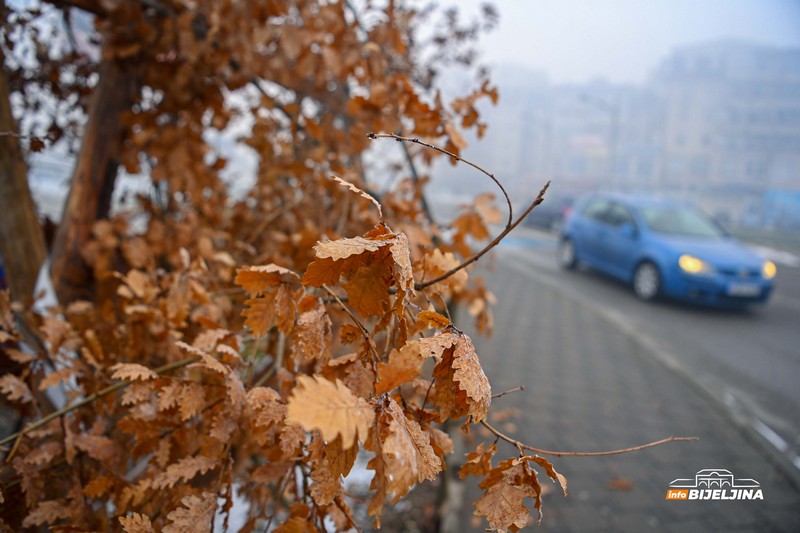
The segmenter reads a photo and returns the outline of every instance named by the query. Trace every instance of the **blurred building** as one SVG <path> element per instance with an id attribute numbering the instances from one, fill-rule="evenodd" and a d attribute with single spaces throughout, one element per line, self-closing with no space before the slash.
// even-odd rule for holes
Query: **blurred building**
<path id="1" fill-rule="evenodd" d="M 482 117 L 490 123 L 488 133 L 480 143 L 473 136 L 465 155 L 495 173 L 516 197 L 535 194 L 544 181 L 553 179 L 551 194 L 572 195 L 584 190 L 603 188 L 670 195 L 695 202 L 726 224 L 800 227 L 800 49 L 782 49 L 725 41 L 677 49 L 656 66 L 646 85 L 621 85 L 598 80 L 583 84 L 559 85 L 550 83 L 543 73 L 505 66 L 493 72 L 493 81 L 500 87 L 500 102 L 496 108 L 484 107 Z M 466 169 L 443 164 L 434 174 L 442 187 L 468 194 L 472 186 L 492 187 Z"/>
<path id="2" fill-rule="evenodd" d="M 728 203 L 737 219 L 758 218 L 769 225 L 768 204 L 785 191 L 787 197 L 800 190 L 800 49 L 779 49 L 734 42 L 719 42 L 676 50 L 657 68 L 651 84 L 661 97 L 664 116 L 663 129 L 663 184 L 678 188 L 693 196 L 700 195 Z"/>

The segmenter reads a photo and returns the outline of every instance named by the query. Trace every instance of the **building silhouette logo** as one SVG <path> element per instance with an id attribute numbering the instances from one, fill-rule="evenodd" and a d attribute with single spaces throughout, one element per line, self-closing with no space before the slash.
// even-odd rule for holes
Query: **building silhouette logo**
<path id="1" fill-rule="evenodd" d="M 715 468 L 717 469 L 703 469 L 697 472 L 693 479 L 676 479 L 670 483 L 666 495 L 666 500 L 678 501 L 695 500 L 764 500 L 763 493 L 759 482 L 753 479 L 743 478 L 736 478 L 730 470 Z"/>

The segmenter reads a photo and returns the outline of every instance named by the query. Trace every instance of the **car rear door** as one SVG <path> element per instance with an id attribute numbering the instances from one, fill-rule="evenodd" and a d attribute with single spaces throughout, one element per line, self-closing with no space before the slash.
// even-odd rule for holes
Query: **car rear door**
<path id="1" fill-rule="evenodd" d="M 613 201 L 605 215 L 606 229 L 603 233 L 601 242 L 602 248 L 602 260 L 611 274 L 625 280 L 629 279 L 635 262 L 638 256 L 638 251 L 640 246 L 639 231 L 631 211 L 624 205 Z"/>
<path id="2" fill-rule="evenodd" d="M 595 267 L 601 266 L 601 256 L 602 248 L 601 244 L 603 233 L 606 229 L 603 222 L 611 203 L 607 198 L 590 198 L 583 207 L 573 222 L 573 230 L 572 235 L 576 250 L 581 260 Z"/>

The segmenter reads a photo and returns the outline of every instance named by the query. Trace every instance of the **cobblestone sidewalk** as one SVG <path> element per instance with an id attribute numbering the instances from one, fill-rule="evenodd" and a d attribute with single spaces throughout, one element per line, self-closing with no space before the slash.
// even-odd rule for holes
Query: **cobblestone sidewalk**
<path id="1" fill-rule="evenodd" d="M 489 340 L 473 336 L 495 393 L 524 384 L 526 390 L 496 399 L 492 409 L 515 408 L 520 411 L 514 421 L 500 423 L 521 440 L 542 449 L 595 451 L 619 449 L 672 436 L 700 436 L 701 441 L 672 443 L 634 453 L 604 457 L 550 457 L 557 469 L 568 477 L 570 493 L 567 499 L 554 489 L 544 497 L 544 518 L 538 530 L 563 532 L 598 531 L 800 531 L 800 492 L 771 460 L 761 445 L 731 423 L 727 414 L 703 392 L 655 360 L 636 340 L 622 333 L 584 305 L 511 268 L 504 267 L 501 260 L 497 270 L 486 278 L 498 298 L 495 335 Z M 726 468 L 738 478 L 753 478 L 761 484 L 764 501 L 665 501 L 669 483 L 678 478 L 693 478 L 699 469 Z M 483 531 L 486 523 L 473 521 L 471 504 L 481 495 L 472 482 L 466 490 L 461 517 L 462 531 Z M 499 444 L 504 458 L 516 452 L 511 446 Z"/>

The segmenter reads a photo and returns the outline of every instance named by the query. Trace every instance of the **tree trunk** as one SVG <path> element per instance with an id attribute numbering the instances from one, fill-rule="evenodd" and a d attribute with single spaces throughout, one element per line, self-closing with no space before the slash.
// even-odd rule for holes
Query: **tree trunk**
<path id="1" fill-rule="evenodd" d="M 104 60 L 99 67 L 99 80 L 93 94 L 89 110 L 89 115 L 81 146 L 72 175 L 70 191 L 53 246 L 51 272 L 54 288 L 60 302 L 64 304 L 77 299 L 90 297 L 93 287 L 92 268 L 83 261 L 81 250 L 90 237 L 93 223 L 99 219 L 107 217 L 117 173 L 118 160 L 124 133 L 121 115 L 131 107 L 136 86 L 133 75 L 114 60 Z"/>
<path id="2" fill-rule="evenodd" d="M 32 297 L 40 267 L 47 253 L 44 236 L 28 186 L 26 167 L 16 134 L 16 127 L 11 110 L 9 95 L 9 88 L 5 73 L 0 64 L 0 146 L 0 249 L 12 298 L 25 302 Z"/>

